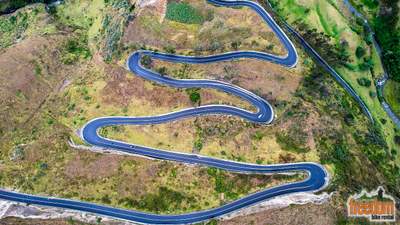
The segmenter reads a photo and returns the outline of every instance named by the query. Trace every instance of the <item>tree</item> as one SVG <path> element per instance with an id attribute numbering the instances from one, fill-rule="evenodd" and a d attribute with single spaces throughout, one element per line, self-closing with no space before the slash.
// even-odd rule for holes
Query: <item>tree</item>
<path id="1" fill-rule="evenodd" d="M 322 58 L 326 59 L 329 64 L 333 65 L 337 65 L 344 66 L 350 61 L 350 57 L 347 51 L 348 47 L 348 41 L 343 40 L 337 45 L 332 45 L 331 37 L 323 32 L 318 32 L 316 28 L 310 29 L 308 25 L 302 22 L 297 22 L 296 25 L 301 32 L 301 35 L 306 39 L 308 43 L 315 48 L 318 48 L 320 54 Z"/>
<path id="2" fill-rule="evenodd" d="M 168 53 L 175 54 L 176 52 L 175 47 L 170 45 L 166 46 L 165 45 L 164 50 Z"/>
<path id="3" fill-rule="evenodd" d="M 364 59 L 364 62 L 363 63 L 359 65 L 360 70 L 365 71 L 370 69 L 374 67 L 374 64 L 371 58 L 367 58 L 369 59 Z"/>
<path id="4" fill-rule="evenodd" d="M 363 47 L 359 46 L 358 46 L 355 53 L 358 58 L 362 58 L 364 55 L 365 57 L 366 51 Z"/>
<path id="5" fill-rule="evenodd" d="M 97 217 L 96 219 L 96 223 L 99 224 L 101 224 L 102 218 L 101 217 Z"/>
<path id="6" fill-rule="evenodd" d="M 190 98 L 191 102 L 195 104 L 196 103 L 200 102 L 201 97 L 199 91 L 198 93 L 196 89 L 195 91 L 191 91 L 189 95 L 190 95 Z"/>
<path id="7" fill-rule="evenodd" d="M 272 51 L 274 48 L 274 44 L 269 44 L 266 46 L 266 50 Z"/>
<path id="8" fill-rule="evenodd" d="M 399 19 L 398 15 L 399 11 L 398 1 L 382 0 L 380 4 L 381 11 L 386 13 L 379 13 L 379 16 L 374 20 L 373 27 L 378 41 L 382 48 L 383 52 L 383 62 L 387 69 L 389 75 L 392 80 L 400 81 L 400 44 L 399 40 L 400 38 L 400 34 L 397 30 L 397 26 Z"/>
<path id="9" fill-rule="evenodd" d="M 360 78 L 357 78 L 357 81 L 360 86 L 369 87 L 371 86 L 371 81 L 368 79 L 364 77 Z"/>
<path id="10" fill-rule="evenodd" d="M 146 55 L 145 55 L 143 56 L 142 57 L 140 63 L 142 65 L 146 68 L 150 68 L 151 64 L 152 64 L 152 60 L 150 56 Z"/>
<path id="11" fill-rule="evenodd" d="M 163 76 L 167 74 L 168 72 L 167 68 L 163 66 L 164 67 L 159 68 L 157 71 L 159 74 Z"/>
<path id="12" fill-rule="evenodd" d="M 394 140 L 397 145 L 400 145 L 400 136 L 399 135 L 395 135 Z"/>
<path id="13" fill-rule="evenodd" d="M 238 50 L 239 46 L 240 48 L 241 42 L 239 41 L 235 41 L 231 43 L 231 47 L 236 50 Z"/>

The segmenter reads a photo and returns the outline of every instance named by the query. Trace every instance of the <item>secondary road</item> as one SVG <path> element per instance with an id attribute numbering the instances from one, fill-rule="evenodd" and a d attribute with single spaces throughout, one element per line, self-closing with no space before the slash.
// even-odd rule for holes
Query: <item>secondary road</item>
<path id="1" fill-rule="evenodd" d="M 147 51 L 137 51 L 130 56 L 127 62 L 127 68 L 136 75 L 155 82 L 177 88 L 213 88 L 239 97 L 247 101 L 256 107 L 258 111 L 254 112 L 227 105 L 210 105 L 187 109 L 162 115 L 143 117 L 107 117 L 97 118 L 87 123 L 81 130 L 81 136 L 88 144 L 104 148 L 111 148 L 118 151 L 141 155 L 154 158 L 212 167 L 239 173 L 247 173 L 268 174 L 294 172 L 308 172 L 308 178 L 299 182 L 290 183 L 266 189 L 213 209 L 184 214 L 172 215 L 164 215 L 154 214 L 137 211 L 120 209 L 91 203 L 64 199 L 48 198 L 0 190 L 0 198 L 7 200 L 39 205 L 51 206 L 98 214 L 140 223 L 155 224 L 182 224 L 195 223 L 219 217 L 271 198 L 292 193 L 307 192 L 315 192 L 323 189 L 329 183 L 328 174 L 322 166 L 312 162 L 284 164 L 264 165 L 250 164 L 218 159 L 192 154 L 179 153 L 111 140 L 100 136 L 98 130 L 103 127 L 118 125 L 144 125 L 165 123 L 185 118 L 215 114 L 221 114 L 239 117 L 255 123 L 270 124 L 274 118 L 274 111 L 269 103 L 253 93 L 234 85 L 214 80 L 179 80 L 164 76 L 143 67 L 140 63 L 142 57 L 146 55 L 154 59 L 180 63 L 203 64 L 246 58 L 252 58 L 276 63 L 286 67 L 296 66 L 298 58 L 296 50 L 293 44 L 273 19 L 261 6 L 254 2 L 246 1 L 208 0 L 211 4 L 230 7 L 239 6 L 249 7 L 254 10 L 273 31 L 285 47 L 287 51 L 287 55 L 283 57 L 277 56 L 262 52 L 250 51 L 239 51 L 209 56 L 185 56 Z"/>
<path id="2" fill-rule="evenodd" d="M 400 128 L 400 118 L 394 112 L 390 106 L 386 101 L 384 95 L 384 90 L 388 80 L 389 80 L 389 75 L 386 68 L 384 64 L 382 52 L 382 50 L 378 42 L 377 42 L 375 33 L 370 25 L 368 21 L 352 4 L 349 0 L 343 0 L 344 3 L 352 14 L 364 21 L 364 27 L 366 27 L 368 32 L 372 39 L 372 42 L 378 54 L 384 71 L 383 75 L 376 83 L 376 87 L 382 98 L 378 98 L 381 102 L 382 107 L 385 111 L 389 117 L 398 128 Z"/>

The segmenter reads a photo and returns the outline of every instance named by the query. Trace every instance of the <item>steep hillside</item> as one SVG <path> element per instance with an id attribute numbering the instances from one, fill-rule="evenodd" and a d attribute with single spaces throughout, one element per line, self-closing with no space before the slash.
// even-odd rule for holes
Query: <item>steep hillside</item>
<path id="1" fill-rule="evenodd" d="M 214 169 L 131 156 L 98 153 L 82 149 L 85 145 L 77 135 L 79 129 L 91 119 L 103 116 L 137 116 L 156 115 L 194 106 L 221 103 L 238 106 L 253 110 L 246 102 L 228 94 L 208 89 L 174 89 L 145 80 L 127 71 L 125 65 L 127 57 L 135 50 L 148 49 L 187 55 L 207 55 L 242 49 L 255 50 L 284 55 L 285 51 L 273 33 L 254 12 L 247 8 L 227 8 L 213 6 L 202 0 L 164 1 L 141 1 L 140 5 L 133 0 L 67 0 L 62 4 L 48 8 L 41 4 L 27 6 L 11 14 L 0 16 L 0 120 L 0 187 L 27 193 L 75 199 L 124 208 L 157 213 L 179 213 L 212 208 L 267 187 L 306 178 L 306 174 L 269 176 L 236 174 Z M 311 161 L 321 163 L 329 170 L 332 181 L 327 190 L 338 192 L 329 203 L 319 206 L 296 206 L 218 222 L 224 224 L 281 224 L 270 216 L 270 212 L 279 217 L 297 217 L 295 224 L 306 224 L 311 214 L 321 212 L 321 221 L 331 224 L 343 221 L 346 197 L 364 188 L 373 189 L 382 184 L 393 194 L 399 196 L 400 175 L 398 150 L 400 145 L 394 141 L 399 132 L 381 109 L 372 80 L 383 71 L 376 54 L 362 35 L 361 27 L 340 13 L 339 6 L 327 0 L 308 1 L 273 1 L 277 12 L 311 40 L 322 38 L 326 43 L 318 48 L 353 86 L 374 113 L 377 124 L 373 126 L 354 100 L 296 44 L 300 57 L 299 64 L 291 70 L 272 63 L 246 59 L 207 65 L 174 64 L 150 59 L 143 61 L 146 66 L 165 75 L 182 79 L 205 78 L 221 80 L 243 87 L 263 97 L 273 105 L 277 118 L 271 126 L 256 125 L 237 118 L 225 116 L 209 116 L 187 119 L 165 124 L 148 126 L 112 126 L 99 131 L 106 137 L 173 151 L 191 152 L 231 160 L 263 164 Z M 82 146 L 78 148 L 72 146 L 71 142 Z M 339 18 L 334 21 L 327 18 Z"/>

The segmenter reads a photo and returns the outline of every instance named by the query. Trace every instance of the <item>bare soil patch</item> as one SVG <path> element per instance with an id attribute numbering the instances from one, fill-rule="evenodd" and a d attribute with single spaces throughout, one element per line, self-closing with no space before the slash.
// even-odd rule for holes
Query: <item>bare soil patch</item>
<path id="1" fill-rule="evenodd" d="M 297 225 L 307 224 L 324 225 L 332 225 L 336 224 L 336 217 L 334 208 L 328 204 L 318 205 L 310 204 L 305 205 L 295 205 L 280 209 L 273 209 L 260 212 L 252 214 L 245 216 L 240 216 L 232 219 L 219 222 L 218 224 L 225 225 L 238 225 L 245 224 L 262 225 L 266 224 L 275 225 L 284 225 L 288 224 Z"/>

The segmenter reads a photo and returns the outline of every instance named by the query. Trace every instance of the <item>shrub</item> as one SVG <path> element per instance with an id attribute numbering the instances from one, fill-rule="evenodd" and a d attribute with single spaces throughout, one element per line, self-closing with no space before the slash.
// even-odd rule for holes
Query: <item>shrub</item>
<path id="1" fill-rule="evenodd" d="M 364 59 L 364 62 L 359 65 L 359 69 L 363 71 L 365 71 L 370 69 L 374 67 L 374 64 L 371 58 L 367 58 L 369 59 Z"/>
<path id="2" fill-rule="evenodd" d="M 195 92 L 191 92 L 190 95 L 190 100 L 194 103 L 195 103 L 199 102 L 200 98 L 200 94 L 198 92 L 194 91 Z"/>
<path id="3" fill-rule="evenodd" d="M 36 77 L 37 75 L 37 77 L 41 75 L 42 73 L 42 69 L 40 65 L 36 62 L 34 64 L 34 73 Z"/>
<path id="4" fill-rule="evenodd" d="M 16 146 L 13 151 L 10 157 L 10 160 L 14 161 L 23 160 L 25 157 L 25 152 L 23 147 L 21 146 Z"/>
<path id="5" fill-rule="evenodd" d="M 164 67 L 159 68 L 157 71 L 159 74 L 163 76 L 168 74 L 168 72 L 167 68 L 163 66 Z"/>
<path id="6" fill-rule="evenodd" d="M 399 145 L 400 145 L 400 136 L 398 135 L 397 134 L 394 138 L 395 143 Z"/>
<path id="7" fill-rule="evenodd" d="M 331 154 L 334 161 L 340 162 L 342 163 L 348 161 L 350 158 L 350 154 L 348 149 L 346 145 L 336 145 L 333 150 Z"/>
<path id="8" fill-rule="evenodd" d="M 339 66 L 344 66 L 350 62 L 350 57 L 347 51 L 348 42 L 344 41 L 337 45 L 333 45 L 330 36 L 323 33 L 319 32 L 315 29 L 310 29 L 308 24 L 301 22 L 297 22 L 296 26 L 301 33 L 304 38 L 312 45 L 310 46 L 316 47 L 320 50 L 319 54 L 327 60 L 328 64 Z"/>
<path id="9" fill-rule="evenodd" d="M 29 4 L 36 3 L 49 3 L 52 1 L 50 0 L 2 0 L 4 1 L 0 1 L 0 14 L 9 14 L 17 10 L 18 9 L 23 7 Z"/>
<path id="10" fill-rule="evenodd" d="M 300 142 L 304 141 L 303 140 L 299 140 L 295 137 L 293 137 L 287 134 L 282 134 L 278 133 L 277 135 L 276 133 L 276 139 L 278 143 L 284 150 L 291 151 L 297 153 L 305 153 L 309 151 L 310 149 L 307 147 L 303 147 L 304 144 Z"/>
<path id="11" fill-rule="evenodd" d="M 221 43 L 217 41 L 213 41 L 208 48 L 209 51 L 215 51 L 223 47 Z"/>
<path id="12" fill-rule="evenodd" d="M 115 21 L 111 21 L 110 16 L 106 16 L 104 20 L 103 21 L 103 30 L 105 37 L 103 53 L 105 61 L 110 62 L 111 61 L 113 57 L 118 56 L 120 49 L 120 40 L 122 36 L 121 26 L 121 22 L 117 20 Z"/>
<path id="13" fill-rule="evenodd" d="M 264 135 L 261 131 L 257 131 L 252 135 L 252 139 L 255 140 L 259 141 L 263 139 L 262 138 L 264 137 Z"/>
<path id="14" fill-rule="evenodd" d="M 143 57 L 142 55 L 141 62 L 140 60 L 141 65 L 145 67 L 146 68 L 150 68 L 151 64 L 152 64 L 152 60 L 150 56 L 146 55 L 144 55 Z"/>
<path id="15" fill-rule="evenodd" d="M 82 59 L 88 59 L 92 56 L 89 48 L 88 45 L 87 35 L 81 34 L 76 35 L 78 36 L 68 39 L 63 48 L 63 52 L 62 61 L 63 63 L 68 65 L 73 64 L 77 62 Z"/>
<path id="16" fill-rule="evenodd" d="M 266 50 L 271 51 L 274 49 L 274 44 L 269 44 L 266 46 Z"/>
<path id="17" fill-rule="evenodd" d="M 231 47 L 236 50 L 238 50 L 239 46 L 240 48 L 241 42 L 239 41 L 235 41 L 231 43 Z"/>
<path id="18" fill-rule="evenodd" d="M 358 46 L 355 53 L 358 58 L 362 58 L 364 55 L 365 57 L 366 51 L 363 47 L 359 46 Z"/>
<path id="19" fill-rule="evenodd" d="M 9 46 L 15 43 L 18 39 L 22 38 L 24 33 L 28 27 L 29 25 L 29 20 L 33 18 L 32 17 L 31 14 L 24 12 L 19 12 L 14 15 L 9 17 L 0 17 L 0 48 L 4 48 Z"/>
<path id="20" fill-rule="evenodd" d="M 257 158 L 256 161 L 257 164 L 262 164 L 263 163 L 263 159 Z"/>
<path id="21" fill-rule="evenodd" d="M 371 80 L 370 80 L 367 78 L 361 77 L 363 78 L 357 78 L 357 81 L 360 86 L 369 87 L 371 86 Z"/>
<path id="22" fill-rule="evenodd" d="M 195 150 L 199 152 L 203 148 L 203 144 L 201 139 L 197 139 L 194 143 L 194 146 L 193 146 Z"/>
<path id="23" fill-rule="evenodd" d="M 187 89 L 187 91 L 186 91 L 188 94 L 190 99 L 193 104 L 200 103 L 201 97 L 199 92 L 197 91 L 200 89 Z"/>
<path id="24" fill-rule="evenodd" d="M 168 45 L 164 47 L 164 50 L 168 53 L 175 54 L 176 52 L 175 47 L 170 45 Z"/>
<path id="25" fill-rule="evenodd" d="M 107 204 L 111 204 L 111 200 L 109 196 L 108 195 L 104 195 L 103 197 L 102 195 L 101 201 L 102 203 Z"/>
<path id="26" fill-rule="evenodd" d="M 136 205 L 141 209 L 143 209 L 156 212 L 163 212 L 176 208 L 181 205 L 184 201 L 187 202 L 192 202 L 194 201 L 193 197 L 189 196 L 187 196 L 181 193 L 162 186 L 161 188 L 160 186 L 157 194 L 147 194 L 139 201 L 134 201 L 130 204 Z"/>
<path id="27" fill-rule="evenodd" d="M 370 91 L 369 94 L 371 98 L 375 98 L 377 95 L 377 93 L 373 91 Z"/>
<path id="28" fill-rule="evenodd" d="M 349 113 L 347 113 L 344 118 L 345 123 L 349 126 L 354 125 L 355 121 L 355 118 L 353 114 Z"/>

